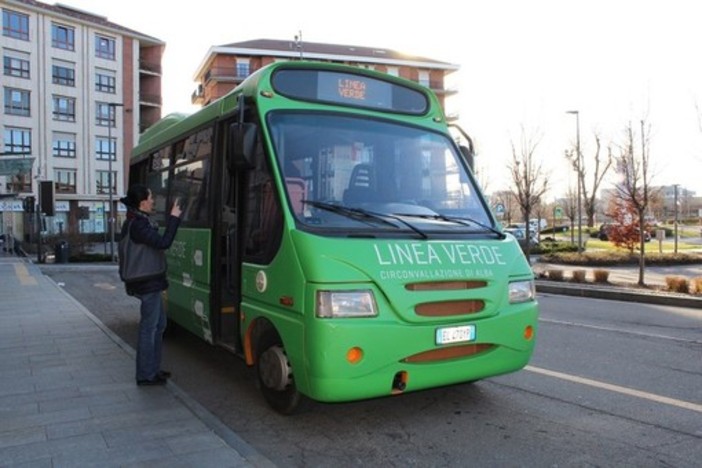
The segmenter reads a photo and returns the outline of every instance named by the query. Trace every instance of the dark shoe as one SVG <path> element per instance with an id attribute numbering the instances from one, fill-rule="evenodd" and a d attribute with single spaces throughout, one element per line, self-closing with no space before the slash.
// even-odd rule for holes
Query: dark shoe
<path id="1" fill-rule="evenodd" d="M 155 386 L 164 385 L 167 383 L 167 379 L 163 378 L 158 375 L 155 378 L 150 380 L 146 379 L 141 380 L 137 380 L 137 385 L 140 386 Z"/>
<path id="2" fill-rule="evenodd" d="M 162 370 L 157 373 L 157 377 L 160 378 L 165 379 L 169 379 L 171 376 L 171 372 L 164 370 Z"/>

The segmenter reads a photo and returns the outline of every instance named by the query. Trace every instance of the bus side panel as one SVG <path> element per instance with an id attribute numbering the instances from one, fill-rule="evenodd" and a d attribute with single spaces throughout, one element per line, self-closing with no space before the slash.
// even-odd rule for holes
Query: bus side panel
<path id="1" fill-rule="evenodd" d="M 172 246 L 167 252 L 169 288 L 167 295 L 167 308 L 169 318 L 196 335 L 211 343 L 213 342 L 212 329 L 213 318 L 210 298 L 211 286 L 211 231 L 207 229 L 191 229 L 181 227 Z"/>

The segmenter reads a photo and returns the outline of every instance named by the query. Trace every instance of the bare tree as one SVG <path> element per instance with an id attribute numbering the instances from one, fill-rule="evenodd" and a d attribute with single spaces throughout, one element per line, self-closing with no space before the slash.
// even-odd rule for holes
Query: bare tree
<path id="1" fill-rule="evenodd" d="M 511 190 L 524 218 L 526 235 L 526 252 L 527 260 L 529 259 L 531 232 L 529 221 L 532 213 L 539 204 L 547 189 L 547 180 L 541 164 L 535 158 L 535 152 L 539 142 L 538 138 L 526 135 L 522 126 L 519 146 L 515 147 L 515 142 L 511 140 L 512 154 L 512 159 L 508 167 L 512 178 L 513 186 Z"/>
<path id="2" fill-rule="evenodd" d="M 625 139 L 619 150 L 619 154 L 616 160 L 616 170 L 621 177 L 615 187 L 615 197 L 630 206 L 639 218 L 639 273 L 638 284 L 644 287 L 645 261 L 645 215 L 652 198 L 650 156 L 649 144 L 650 134 L 650 124 L 647 130 L 644 121 L 640 120 L 641 130 L 641 144 L 640 151 L 636 151 L 635 132 L 630 122 L 625 131 Z"/>
<path id="3" fill-rule="evenodd" d="M 577 193 L 575 189 L 571 186 L 569 186 L 566 192 L 565 198 L 563 200 L 563 212 L 570 222 L 570 228 L 569 226 L 571 240 L 571 244 L 575 244 L 575 222 L 577 215 Z"/>
<path id="4" fill-rule="evenodd" d="M 593 228 L 596 209 L 597 191 L 609 169 L 612 167 L 613 161 L 612 148 L 608 147 L 606 157 L 601 155 L 601 139 L 598 133 L 594 132 L 594 136 L 596 149 L 592 158 L 581 157 L 580 164 L 577 163 L 576 156 L 577 149 L 566 150 L 566 158 L 570 161 L 577 173 L 577 177 L 581 185 L 582 191 L 583 205 L 587 218 L 587 225 Z M 592 175 L 588 176 L 588 166 L 591 166 Z M 592 164 L 584 164 L 589 160 Z M 586 182 L 590 183 L 589 189 Z"/>

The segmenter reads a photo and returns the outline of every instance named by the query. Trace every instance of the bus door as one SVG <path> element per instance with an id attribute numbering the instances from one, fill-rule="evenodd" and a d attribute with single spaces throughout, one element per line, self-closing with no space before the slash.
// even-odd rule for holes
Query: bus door
<path id="1" fill-rule="evenodd" d="M 237 146 L 237 150 L 227 150 L 225 168 L 221 171 L 223 179 L 221 228 L 222 302 L 220 321 L 220 338 L 225 344 L 233 344 L 240 351 L 239 335 L 242 270 L 242 262 L 264 266 L 270 263 L 279 249 L 282 237 L 283 219 L 280 203 L 270 162 L 266 156 L 260 136 L 260 130 L 256 124 L 248 123 L 241 126 L 236 123 L 230 125 L 227 138 L 227 146 Z"/>
<path id="2" fill-rule="evenodd" d="M 219 238 L 214 252 L 215 278 L 216 285 L 213 289 L 213 295 L 218 294 L 219 313 L 216 325 L 219 344 L 237 351 L 241 351 L 241 344 L 239 338 L 241 287 L 241 279 L 242 237 L 240 233 L 242 206 L 242 189 L 245 179 L 245 170 L 230 166 L 226 157 L 218 159 L 222 166 L 218 172 L 220 178 L 219 183 L 221 200 L 218 226 L 213 231 L 213 235 Z M 219 132 L 220 146 L 225 154 L 229 143 L 228 129 L 232 122 L 224 122 Z"/>

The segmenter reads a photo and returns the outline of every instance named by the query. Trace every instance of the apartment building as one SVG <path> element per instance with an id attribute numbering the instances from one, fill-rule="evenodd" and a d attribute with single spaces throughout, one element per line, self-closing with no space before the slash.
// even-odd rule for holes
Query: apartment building
<path id="1" fill-rule="evenodd" d="M 410 56 L 386 48 L 353 46 L 322 43 L 303 42 L 298 39 L 293 41 L 285 40 L 263 39 L 253 40 L 211 47 L 196 71 L 194 79 L 198 85 L 191 97 L 192 104 L 206 105 L 226 94 L 244 80 L 247 76 L 266 65 L 279 60 L 309 60 L 348 64 L 375 70 L 414 81 L 430 88 L 436 93 L 445 109 L 445 98 L 457 92 L 446 86 L 446 77 L 458 69 L 456 65 L 427 58 Z M 450 115 L 449 119 L 456 119 L 457 115 Z"/>
<path id="2" fill-rule="evenodd" d="M 161 62 L 165 42 L 111 22 L 105 17 L 60 4 L 51 5 L 33 0 L 0 0 L 2 15 L 2 33 L 0 47 L 3 59 L 2 87 L 4 103 L 0 125 L 3 134 L 0 150 L 0 231 L 28 241 L 34 230 L 34 218 L 23 212 L 23 200 L 31 196 L 40 201 L 39 188 L 54 188 L 54 214 L 44 218 L 42 229 L 51 233 L 108 233 L 112 200 L 117 230 L 123 211 L 117 200 L 126 190 L 128 157 L 141 131 L 161 118 Z"/>

